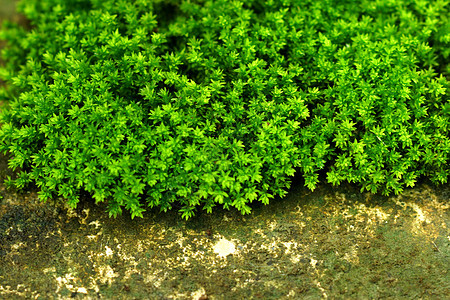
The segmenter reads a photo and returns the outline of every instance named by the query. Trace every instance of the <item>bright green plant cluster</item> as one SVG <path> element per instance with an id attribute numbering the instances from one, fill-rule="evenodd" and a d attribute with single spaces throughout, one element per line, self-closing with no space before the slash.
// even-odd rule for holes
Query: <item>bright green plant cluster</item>
<path id="1" fill-rule="evenodd" d="M 438 183 L 446 183 L 449 175 L 450 124 L 449 70 L 450 34 L 449 19 L 450 5 L 448 0 L 388 0 L 366 1 L 336 0 L 255 0 L 239 1 L 216 0 L 25 0 L 19 7 L 31 22 L 29 31 L 12 24 L 6 24 L 1 36 L 9 42 L 2 54 L 7 64 L 0 75 L 10 83 L 1 96 L 10 104 L 1 114 L 0 151 L 11 153 L 10 167 L 20 171 L 10 183 L 21 189 L 34 182 L 39 188 L 41 200 L 60 195 L 74 208 L 83 192 L 88 192 L 98 202 L 107 201 L 109 214 L 114 217 L 125 209 L 140 217 L 147 207 L 157 207 L 166 212 L 175 205 L 187 220 L 199 206 L 209 212 L 217 205 L 249 213 L 252 200 L 268 204 L 270 198 L 285 195 L 293 175 L 300 171 L 307 187 L 314 190 L 321 176 L 335 186 L 345 181 L 357 183 L 370 192 L 398 193 L 422 176 Z"/>

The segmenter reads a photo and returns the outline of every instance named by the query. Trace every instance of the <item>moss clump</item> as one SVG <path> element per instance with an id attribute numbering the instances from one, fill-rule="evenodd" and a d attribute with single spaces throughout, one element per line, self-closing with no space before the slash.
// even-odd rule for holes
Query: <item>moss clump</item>
<path id="1" fill-rule="evenodd" d="M 355 1 L 199 1 L 26 0 L 19 6 L 33 26 L 30 31 L 8 24 L 1 35 L 10 44 L 2 53 L 7 63 L 1 74 L 11 85 L 2 93 L 11 106 L 1 114 L 0 150 L 11 153 L 10 168 L 21 170 L 11 183 L 20 189 L 34 182 L 40 189 L 41 199 L 62 195 L 75 208 L 82 190 L 90 193 L 96 201 L 108 201 L 110 215 L 115 216 L 125 209 L 140 217 L 147 207 L 158 207 L 165 212 L 177 203 L 184 219 L 193 216 L 197 205 L 210 212 L 214 206 L 234 207 L 243 213 L 250 213 L 249 203 L 256 200 L 266 204 L 276 195 L 284 196 L 294 172 L 300 172 L 309 188 L 314 189 L 322 172 L 329 183 L 354 182 L 371 192 L 398 193 L 424 175 L 437 183 L 445 183 L 448 179 L 450 103 L 448 91 L 450 29 L 448 25 L 449 5 L 442 1 Z"/>

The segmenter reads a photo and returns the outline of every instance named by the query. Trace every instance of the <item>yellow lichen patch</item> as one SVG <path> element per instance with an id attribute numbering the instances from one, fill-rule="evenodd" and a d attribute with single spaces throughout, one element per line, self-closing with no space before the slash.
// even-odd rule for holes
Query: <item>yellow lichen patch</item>
<path id="1" fill-rule="evenodd" d="M 55 292 L 56 294 L 60 292 L 63 287 L 69 290 L 74 291 L 77 289 L 75 286 L 77 279 L 74 275 L 70 273 L 67 273 L 63 276 L 56 277 L 57 286 L 57 290 Z"/>
<path id="2" fill-rule="evenodd" d="M 98 274 L 98 280 L 102 283 L 104 284 L 107 283 L 110 285 L 111 285 L 115 278 L 120 276 L 119 275 L 119 274 L 115 272 L 113 268 L 109 265 L 104 265 L 96 267 L 96 270 Z"/>
<path id="3" fill-rule="evenodd" d="M 286 248 L 285 254 L 290 254 L 294 249 L 298 247 L 298 246 L 297 242 L 293 241 L 288 241 L 290 242 L 281 242 L 281 244 L 283 244 Z"/>
<path id="4" fill-rule="evenodd" d="M 143 272 L 144 278 L 144 282 L 153 286 L 156 288 L 160 288 L 162 284 L 166 281 L 169 276 L 169 270 L 167 267 L 167 270 L 156 270 L 153 272 Z"/>
<path id="5" fill-rule="evenodd" d="M 6 298 L 3 299 L 28 299 L 26 298 L 33 299 L 38 299 L 40 298 L 40 294 L 38 292 L 34 291 L 22 284 L 19 284 L 14 288 L 8 285 L 4 286 L 5 285 L 0 285 L 0 295 L 1 295 Z"/>
<path id="6" fill-rule="evenodd" d="M 224 258 L 231 254 L 233 254 L 236 252 L 236 248 L 234 243 L 233 242 L 226 239 L 222 238 L 215 244 L 213 248 L 215 253 L 220 257 L 222 257 Z"/>
<path id="7" fill-rule="evenodd" d="M 202 299 L 203 296 L 204 297 L 205 297 L 206 293 L 205 289 L 202 286 L 201 288 L 197 290 L 191 294 L 191 299 L 194 300 Z M 207 298 L 203 298 L 203 299 L 207 299 Z"/>
<path id="8" fill-rule="evenodd" d="M 94 226 L 95 226 L 95 229 L 99 229 L 97 228 L 101 227 L 101 223 L 97 220 L 91 222 L 87 225 Z"/>
<path id="9" fill-rule="evenodd" d="M 359 264 L 359 258 L 358 254 L 357 247 L 356 245 L 352 245 L 347 251 L 342 258 L 349 262 L 355 264 Z"/>
<path id="10" fill-rule="evenodd" d="M 428 239 L 433 240 L 439 235 L 439 229 L 446 227 L 445 222 L 437 223 L 433 221 L 436 217 L 436 215 L 443 217 L 443 212 L 449 209 L 450 205 L 439 202 L 434 200 L 424 205 L 419 205 L 413 201 L 406 201 L 399 197 L 393 199 L 393 201 L 405 211 L 409 209 L 413 212 L 410 223 L 411 230 L 414 234 L 422 236 Z"/>

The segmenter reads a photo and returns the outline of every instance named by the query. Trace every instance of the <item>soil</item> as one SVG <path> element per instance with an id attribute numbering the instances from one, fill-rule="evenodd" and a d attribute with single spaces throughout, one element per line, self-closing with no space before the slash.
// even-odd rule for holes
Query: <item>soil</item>
<path id="1" fill-rule="evenodd" d="M 329 185 L 321 185 L 314 193 L 305 188 L 301 180 L 295 179 L 287 198 L 274 200 L 267 206 L 256 204 L 252 206 L 252 214 L 244 216 L 237 212 L 217 209 L 211 214 L 200 212 L 187 222 L 176 212 L 160 213 L 156 210 L 147 212 L 142 219 L 125 214 L 114 219 L 105 214 L 106 204 L 97 205 L 88 197 L 82 200 L 77 209 L 72 210 L 65 206 L 63 198 L 45 203 L 38 201 L 36 189 L 23 192 L 8 190 L 0 183 L 0 299 L 15 299 L 211 299 L 444 299 L 450 295 L 449 259 L 450 253 L 450 186 L 435 186 L 425 181 L 397 196 L 387 197 L 360 192 L 358 186 L 346 185 L 335 188 Z M 0 182 L 11 172 L 7 167 L 8 157 L 0 156 Z"/>

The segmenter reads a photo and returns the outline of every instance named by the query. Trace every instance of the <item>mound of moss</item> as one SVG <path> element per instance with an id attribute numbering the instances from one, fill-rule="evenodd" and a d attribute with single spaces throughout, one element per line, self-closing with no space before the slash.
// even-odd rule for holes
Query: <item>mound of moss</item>
<path id="1" fill-rule="evenodd" d="M 107 201 L 109 214 L 114 217 L 125 209 L 140 217 L 147 207 L 158 207 L 164 212 L 176 206 L 184 218 L 192 217 L 199 206 L 210 212 L 217 205 L 249 213 L 252 200 L 266 204 L 275 196 L 284 196 L 295 173 L 300 171 L 306 186 L 313 190 L 321 178 L 335 185 L 345 181 L 353 182 L 374 193 L 398 193 L 421 177 L 427 177 L 437 184 L 448 181 L 450 142 L 449 52 L 450 46 L 449 3 L 441 0 L 410 1 L 274 0 L 229 1 L 225 0 L 23 0 L 18 7 L 30 21 L 30 29 L 5 23 L 1 38 L 9 42 L 2 55 L 6 63 L 0 76 L 9 83 L 0 96 L 10 104 L 0 116 L 0 150 L 11 154 L 10 167 L 19 171 L 10 183 L 20 189 L 35 183 L 41 199 L 60 196 L 75 208 L 82 192 L 88 192 L 97 202 Z"/>

